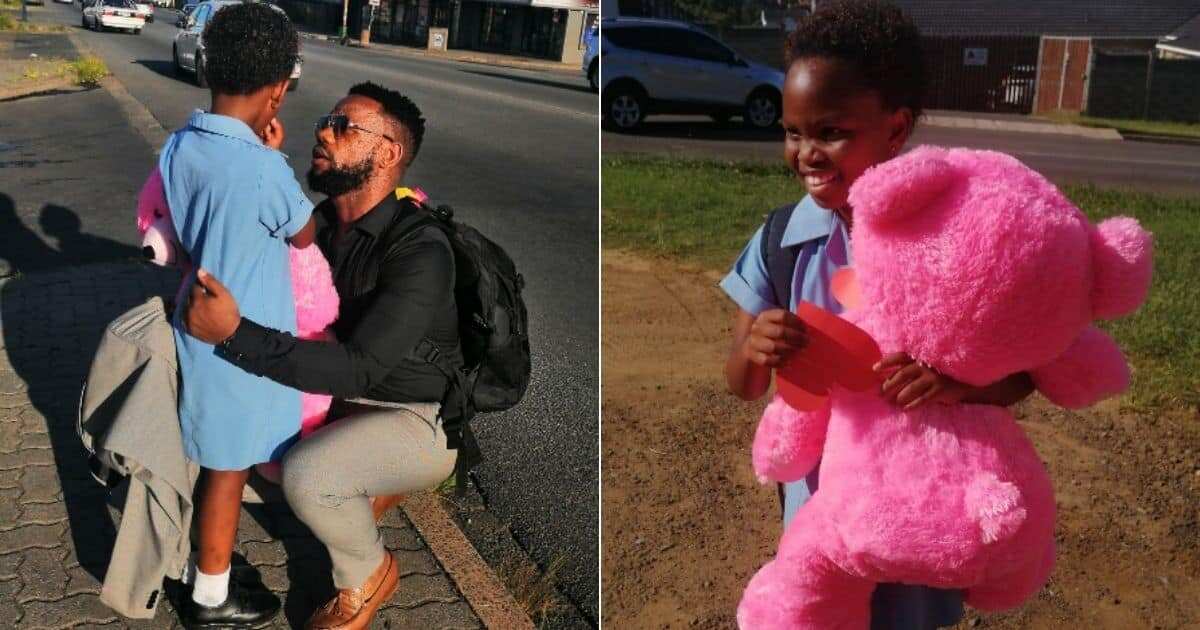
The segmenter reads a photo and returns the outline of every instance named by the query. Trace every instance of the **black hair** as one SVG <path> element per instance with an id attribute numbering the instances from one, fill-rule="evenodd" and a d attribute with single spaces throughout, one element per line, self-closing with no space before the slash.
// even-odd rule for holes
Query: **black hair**
<path id="1" fill-rule="evenodd" d="M 791 66 L 796 60 L 815 57 L 832 58 L 848 62 L 856 67 L 864 84 L 879 93 L 886 107 L 893 111 L 902 107 L 910 108 L 915 120 L 921 116 L 926 88 L 926 74 L 919 31 L 909 16 L 893 4 L 876 0 L 838 0 L 821 4 L 816 12 L 802 19 L 787 39 L 787 66 Z"/>
<path id="2" fill-rule="evenodd" d="M 407 145 L 411 148 L 405 164 L 410 164 L 419 152 L 425 129 L 425 120 L 420 109 L 407 97 L 397 91 L 386 88 L 371 82 L 362 82 L 350 88 L 348 95 L 362 96 L 380 103 L 386 116 L 392 119 L 408 137 Z"/>
<path id="3" fill-rule="evenodd" d="M 205 58 L 204 70 L 211 89 L 216 93 L 246 95 L 266 86 L 281 82 L 290 77 L 299 54 L 299 37 L 294 27 L 284 12 L 268 4 L 253 3 L 228 5 L 216 12 L 204 30 Z"/>

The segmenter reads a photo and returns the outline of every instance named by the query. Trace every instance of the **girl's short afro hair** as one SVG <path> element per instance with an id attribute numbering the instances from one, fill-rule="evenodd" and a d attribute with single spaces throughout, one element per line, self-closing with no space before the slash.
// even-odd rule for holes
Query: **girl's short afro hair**
<path id="1" fill-rule="evenodd" d="M 865 85 L 879 93 L 886 107 L 892 111 L 906 106 L 913 112 L 914 120 L 921 115 L 926 88 L 926 75 L 919 32 L 912 20 L 899 8 L 889 3 L 876 0 L 839 0 L 821 4 L 816 12 L 802 19 L 787 40 L 787 66 L 803 58 L 833 58 L 848 62 L 857 68 Z"/>
<path id="2" fill-rule="evenodd" d="M 204 29 L 205 59 L 204 70 L 210 86 L 214 92 L 226 94 L 249 94 L 265 86 L 278 83 L 290 77 L 299 53 L 299 37 L 291 21 L 282 10 L 265 3 L 229 4 L 216 12 Z"/>

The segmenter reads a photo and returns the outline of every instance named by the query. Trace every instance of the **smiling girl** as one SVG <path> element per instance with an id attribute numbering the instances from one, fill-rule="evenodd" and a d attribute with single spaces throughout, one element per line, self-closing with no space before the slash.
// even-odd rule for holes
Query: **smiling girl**
<path id="1" fill-rule="evenodd" d="M 774 211 L 751 239 L 720 286 L 739 307 L 734 320 L 732 346 L 724 369 L 730 390 L 744 400 L 759 400 L 769 389 L 773 369 L 806 344 L 806 330 L 793 312 L 802 300 L 838 314 L 843 309 L 830 293 L 833 273 L 852 264 L 850 241 L 854 211 L 848 204 L 850 186 L 869 168 L 895 157 L 910 137 L 922 109 L 925 80 L 919 33 L 909 18 L 894 5 L 868 0 L 829 3 L 800 23 L 788 40 L 788 68 L 783 94 L 784 156 L 789 168 L 802 180 L 808 194 L 797 204 Z M 886 356 L 875 369 L 886 377 L 880 394 L 906 409 L 931 402 L 954 401 L 1011 405 L 1033 391 L 1028 376 L 1021 373 L 986 388 L 974 388 L 958 383 L 900 353 Z M 962 616 L 962 594 L 915 585 L 881 584 L 872 597 L 872 629 L 926 629 L 955 624 Z M 781 487 L 785 527 L 818 485 L 816 471 L 809 478 Z"/>

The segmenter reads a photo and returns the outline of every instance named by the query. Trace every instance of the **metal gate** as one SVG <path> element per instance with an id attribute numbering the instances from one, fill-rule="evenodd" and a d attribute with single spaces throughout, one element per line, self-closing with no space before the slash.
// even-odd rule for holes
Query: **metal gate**
<path id="1" fill-rule="evenodd" d="M 1055 37 L 1043 37 L 1040 45 L 1035 113 L 1059 111 L 1082 112 L 1087 102 L 1088 77 L 1092 61 L 1091 39 L 1087 38 Z"/>
<path id="2" fill-rule="evenodd" d="M 990 37 L 927 37 L 922 40 L 926 60 L 929 86 L 925 107 L 933 109 L 947 109 L 964 111 L 1009 112 L 1026 114 L 1031 113 L 1035 96 L 1039 39 L 1034 36 L 1017 36 L 1011 37 L 994 36 Z"/>

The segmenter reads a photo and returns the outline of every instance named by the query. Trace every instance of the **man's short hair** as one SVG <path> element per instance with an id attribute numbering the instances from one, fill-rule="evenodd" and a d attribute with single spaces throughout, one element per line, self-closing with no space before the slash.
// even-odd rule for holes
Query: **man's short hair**
<path id="1" fill-rule="evenodd" d="M 386 116 L 390 118 L 401 127 L 402 133 L 406 134 L 410 151 L 405 164 L 411 164 L 419 151 L 425 130 L 425 120 L 420 109 L 407 97 L 394 90 L 388 89 L 371 82 L 362 82 L 350 88 L 348 95 L 362 96 L 380 103 Z"/>
<path id="2" fill-rule="evenodd" d="M 228 5 L 218 10 L 205 29 L 203 36 L 205 47 L 205 72 L 211 89 L 216 93 L 244 95 L 252 93 L 265 86 L 279 83 L 289 78 L 298 59 L 299 41 L 297 31 L 283 11 L 268 4 L 253 3 Z"/>

